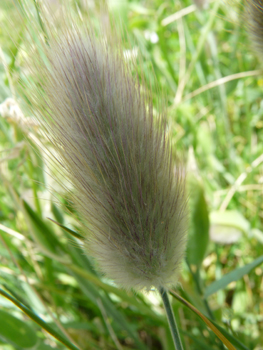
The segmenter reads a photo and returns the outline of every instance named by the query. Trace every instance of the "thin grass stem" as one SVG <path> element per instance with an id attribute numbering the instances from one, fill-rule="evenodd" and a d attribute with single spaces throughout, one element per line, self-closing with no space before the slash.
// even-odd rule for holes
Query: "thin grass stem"
<path id="1" fill-rule="evenodd" d="M 186 261 L 186 262 L 190 272 L 196 285 L 196 288 L 198 293 L 201 297 L 202 299 L 207 312 L 207 315 L 211 318 L 209 319 L 215 320 L 215 318 L 207 300 L 204 296 L 202 288 L 200 282 L 200 275 L 198 270 L 197 269 L 196 273 L 193 271 L 189 262 L 187 258 Z"/>
<path id="2" fill-rule="evenodd" d="M 171 304 L 168 297 L 168 293 L 166 291 L 163 287 L 160 287 L 159 290 L 160 295 L 161 295 L 166 312 L 169 325 L 174 344 L 176 350 L 183 350 L 182 342 L 181 341 L 180 336 L 171 305 Z"/>

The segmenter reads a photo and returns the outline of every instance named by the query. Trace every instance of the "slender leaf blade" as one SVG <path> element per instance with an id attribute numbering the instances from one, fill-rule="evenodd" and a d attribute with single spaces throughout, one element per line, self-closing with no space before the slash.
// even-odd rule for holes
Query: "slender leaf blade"
<path id="1" fill-rule="evenodd" d="M 202 185 L 200 181 L 193 175 L 189 177 L 189 193 L 191 193 L 190 202 L 190 225 L 188 239 L 187 252 L 186 252 L 189 263 L 195 265 L 200 266 L 205 256 L 206 251 L 209 240 L 209 217 L 208 210 L 204 194 L 204 190 Z"/>
<path id="2" fill-rule="evenodd" d="M 199 317 L 203 319 L 203 320 L 207 325 L 216 335 L 223 343 L 229 350 L 237 350 L 230 342 L 220 331 L 215 324 L 214 324 L 205 316 L 197 309 L 191 304 L 179 295 L 173 291 L 171 289 L 169 293 L 184 305 L 188 307 L 191 310 L 196 313 Z"/>
<path id="3" fill-rule="evenodd" d="M 25 349 L 32 348 L 36 344 L 38 340 L 35 331 L 26 323 L 19 319 L 15 317 L 11 314 L 3 310 L 0 310 L 0 325 L 1 323 L 0 332 L 0 338 L 8 343 L 11 343 Z"/>
<path id="4" fill-rule="evenodd" d="M 204 296 L 206 298 L 220 290 L 225 288 L 228 284 L 234 281 L 241 279 L 241 278 L 259 265 L 263 263 L 263 256 L 260 256 L 260 257 L 256 259 L 251 263 L 244 266 L 236 269 L 225 275 L 219 280 L 214 281 L 214 282 L 207 287 L 205 291 Z"/>

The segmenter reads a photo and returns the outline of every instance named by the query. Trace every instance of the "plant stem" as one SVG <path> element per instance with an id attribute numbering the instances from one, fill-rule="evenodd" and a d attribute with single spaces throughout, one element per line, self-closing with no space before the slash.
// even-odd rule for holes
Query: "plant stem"
<path id="1" fill-rule="evenodd" d="M 168 293 L 166 291 L 163 287 L 160 287 L 159 290 L 160 295 L 161 295 L 166 312 L 170 329 L 172 337 L 174 342 L 175 348 L 177 350 L 183 350 L 183 348 L 179 333 L 177 326 L 172 308 L 168 297 Z"/>
<path id="2" fill-rule="evenodd" d="M 189 262 L 187 258 L 186 261 L 186 262 L 188 266 L 190 272 L 193 278 L 196 285 L 197 291 L 198 293 L 201 297 L 207 312 L 207 314 L 211 320 L 215 320 L 213 313 L 206 298 L 204 298 L 202 288 L 200 282 L 200 277 L 199 270 L 198 270 L 195 272 L 193 271 Z"/>

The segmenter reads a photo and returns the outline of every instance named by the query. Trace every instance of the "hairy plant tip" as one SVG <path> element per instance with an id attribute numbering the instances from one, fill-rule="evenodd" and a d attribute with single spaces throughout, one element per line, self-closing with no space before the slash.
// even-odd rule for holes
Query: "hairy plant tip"
<path id="1" fill-rule="evenodd" d="M 35 61 L 38 77 L 34 95 L 29 97 L 37 118 L 41 123 L 46 135 L 52 143 L 57 155 L 56 161 L 65 177 L 73 185 L 73 200 L 84 221 L 85 240 L 84 247 L 95 260 L 103 273 L 124 288 L 137 290 L 164 287 L 176 284 L 185 250 L 187 223 L 187 202 L 185 188 L 185 173 L 181 163 L 174 164 L 163 115 L 154 118 L 151 93 L 146 93 L 132 72 L 135 66 L 127 64 L 123 56 L 122 46 L 114 29 L 108 29 L 109 35 L 97 37 L 90 28 L 75 28 L 70 30 L 65 30 L 63 35 L 53 36 L 46 47 L 47 63 Z"/>
<path id="2" fill-rule="evenodd" d="M 253 45 L 253 47 L 261 59 L 261 57 L 263 53 L 263 0 L 246 0 L 245 3 L 245 23 L 246 23 L 249 36 Z"/>

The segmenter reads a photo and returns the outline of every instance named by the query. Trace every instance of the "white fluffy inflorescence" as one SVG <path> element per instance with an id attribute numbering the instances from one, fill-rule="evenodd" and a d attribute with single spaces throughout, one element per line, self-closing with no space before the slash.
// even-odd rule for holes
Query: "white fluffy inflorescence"
<path id="1" fill-rule="evenodd" d="M 35 60 L 37 75 L 34 95 L 31 99 L 35 114 L 56 151 L 58 156 L 56 160 L 65 178 L 73 184 L 73 200 L 83 219 L 85 236 L 85 249 L 96 261 L 102 272 L 121 286 L 127 289 L 133 288 L 137 290 L 154 287 L 167 287 L 176 283 L 185 251 L 187 223 L 187 202 L 185 188 L 185 173 L 180 163 L 175 164 L 172 158 L 170 142 L 166 135 L 164 115 L 154 117 L 151 93 L 146 93 L 140 84 L 138 76 L 133 74 L 136 65 L 129 65 L 124 57 L 122 46 L 115 29 L 108 27 L 108 35 L 97 36 L 89 27 L 90 23 L 83 29 L 77 28 L 65 30 L 59 36 L 52 35 L 45 49 L 47 60 Z M 52 34 L 52 25 L 49 30 Z"/>
<path id="2" fill-rule="evenodd" d="M 245 24 L 247 27 L 248 32 L 252 43 L 256 51 L 260 58 L 261 59 L 262 58 L 263 50 L 263 0 L 246 0 L 245 3 Z"/>

